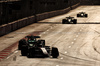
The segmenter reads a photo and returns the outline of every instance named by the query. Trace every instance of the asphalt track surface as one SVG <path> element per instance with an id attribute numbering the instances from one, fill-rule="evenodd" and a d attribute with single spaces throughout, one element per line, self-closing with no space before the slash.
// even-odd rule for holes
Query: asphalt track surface
<path id="1" fill-rule="evenodd" d="M 21 51 L 17 50 L 15 52 L 10 55 L 5 59 L 0 62 L 0 66 L 100 66 L 100 24 L 100 6 L 81 6 L 63 15 L 61 15 L 47 19 L 43 20 L 38 23 L 33 24 L 19 30 L 14 32 L 12 32 L 12 36 L 13 34 L 15 39 L 11 38 L 7 38 L 11 40 L 17 40 L 18 42 L 19 37 L 21 38 L 28 34 L 29 33 L 33 31 L 43 31 L 40 35 L 42 39 L 45 39 L 46 41 L 46 45 L 51 46 L 58 47 L 60 54 L 60 55 L 57 59 L 49 58 L 28 58 L 24 56 L 21 56 L 20 52 Z M 78 21 L 78 24 L 61 24 L 61 20 L 67 16 L 71 16 L 75 17 Z M 86 12 L 88 14 L 88 18 L 77 18 L 76 15 L 78 12 L 82 12 L 80 11 Z M 25 32 L 20 32 L 23 31 Z M 10 45 L 10 40 L 9 43 Z M 8 34 L 7 36 L 9 36 Z M 20 36 L 21 35 L 23 36 Z"/>

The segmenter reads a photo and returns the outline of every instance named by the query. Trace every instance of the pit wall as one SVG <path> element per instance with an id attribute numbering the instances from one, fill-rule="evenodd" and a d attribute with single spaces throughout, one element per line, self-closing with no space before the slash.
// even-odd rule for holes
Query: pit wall
<path id="1" fill-rule="evenodd" d="M 31 17 L 28 17 L 21 19 L 15 21 L 7 24 L 3 25 L 0 26 L 0 36 L 6 35 L 7 34 L 18 29 L 26 26 L 31 24 L 35 23 L 35 19 L 34 16 L 29 16 Z M 37 14 L 37 21 L 38 21 L 52 17 L 59 15 L 64 14 L 70 11 L 71 10 L 69 6 L 68 8 L 61 10 L 54 11 L 42 13 L 41 14 Z M 72 9 L 73 9 L 79 6 L 81 4 L 79 3 L 78 3 L 74 5 L 73 4 Z"/>

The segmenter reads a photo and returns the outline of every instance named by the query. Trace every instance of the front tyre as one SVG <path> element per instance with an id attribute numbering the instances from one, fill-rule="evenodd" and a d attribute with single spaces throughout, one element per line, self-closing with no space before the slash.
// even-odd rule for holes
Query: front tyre
<path id="1" fill-rule="evenodd" d="M 21 41 L 20 39 L 18 46 L 18 50 L 21 50 L 23 44 L 24 46 L 26 44 L 26 40 L 24 39 L 23 39 Z"/>
<path id="2" fill-rule="evenodd" d="M 51 54 L 53 58 L 57 58 L 59 56 L 59 52 L 57 48 L 53 47 L 52 48 Z"/>
<path id="3" fill-rule="evenodd" d="M 65 24 L 66 22 L 66 20 L 64 18 L 62 21 L 62 24 Z"/>
<path id="4" fill-rule="evenodd" d="M 21 50 L 21 55 L 23 56 L 27 56 L 27 51 L 28 51 L 27 47 L 23 47 Z"/>
<path id="5" fill-rule="evenodd" d="M 77 19 L 74 19 L 73 22 L 73 24 L 77 24 Z"/>
<path id="6" fill-rule="evenodd" d="M 85 14 L 85 17 L 88 17 L 88 14 Z"/>
<path id="7" fill-rule="evenodd" d="M 79 14 L 77 14 L 77 17 L 79 17 Z"/>

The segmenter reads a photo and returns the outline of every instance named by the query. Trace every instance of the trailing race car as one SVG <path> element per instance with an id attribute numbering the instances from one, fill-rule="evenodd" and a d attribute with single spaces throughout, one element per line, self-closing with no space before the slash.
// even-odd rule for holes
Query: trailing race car
<path id="1" fill-rule="evenodd" d="M 84 12 L 79 12 L 77 15 L 77 17 L 89 17 L 87 16 L 89 15 Z"/>
<path id="2" fill-rule="evenodd" d="M 25 39 L 20 40 L 19 43 L 18 48 L 20 51 L 23 47 L 27 47 L 29 43 L 30 44 L 36 43 L 39 44 L 43 44 L 44 47 L 45 43 L 45 40 L 36 40 L 36 38 L 40 38 L 40 36 L 26 36 Z"/>
<path id="3" fill-rule="evenodd" d="M 52 48 L 49 46 L 45 46 L 45 40 L 40 40 L 36 41 L 36 38 L 39 38 L 39 36 L 29 36 L 25 37 L 28 38 L 27 41 L 24 39 L 20 41 L 19 40 L 19 45 L 21 45 L 21 49 L 20 47 L 21 51 L 21 55 L 23 56 L 27 56 L 28 58 L 39 57 L 48 57 L 52 56 L 53 58 L 57 58 L 59 56 L 59 52 L 57 48 L 56 47 L 52 47 Z"/>
<path id="4" fill-rule="evenodd" d="M 77 23 L 77 19 L 74 19 L 74 17 L 69 17 L 71 16 L 67 17 L 66 18 L 62 20 L 62 24 L 73 24 L 71 23 L 76 24 Z"/>

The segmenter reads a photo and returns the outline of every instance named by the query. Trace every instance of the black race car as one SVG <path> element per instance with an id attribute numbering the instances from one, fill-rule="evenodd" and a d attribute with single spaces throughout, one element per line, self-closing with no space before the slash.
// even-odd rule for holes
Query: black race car
<path id="1" fill-rule="evenodd" d="M 77 17 L 89 17 L 87 16 L 89 15 L 84 12 L 79 12 L 77 15 Z"/>
<path id="2" fill-rule="evenodd" d="M 77 19 L 74 19 L 74 17 L 69 17 L 71 16 L 67 17 L 66 18 L 62 20 L 62 24 L 76 24 L 77 23 Z"/>
<path id="3" fill-rule="evenodd" d="M 27 39 L 28 37 L 27 41 L 24 39 L 20 41 L 19 42 L 20 46 L 21 44 L 21 55 L 23 56 L 27 56 L 28 58 L 39 57 L 48 57 L 52 56 L 53 58 L 57 58 L 59 56 L 59 52 L 57 48 L 56 47 L 52 47 L 52 48 L 49 46 L 45 46 L 45 40 L 38 40 L 38 41 L 35 39 L 40 37 L 36 36 L 28 36 Z M 30 38 L 31 38 L 31 39 L 30 40 Z M 24 41 L 23 42 L 23 40 L 24 40 Z"/>
<path id="4" fill-rule="evenodd" d="M 36 39 L 41 37 L 39 36 L 26 36 L 25 38 L 19 41 L 18 48 L 20 50 L 24 47 L 26 46 L 27 48 L 28 44 L 33 43 L 41 44 L 45 45 L 45 40 L 38 40 Z"/>

